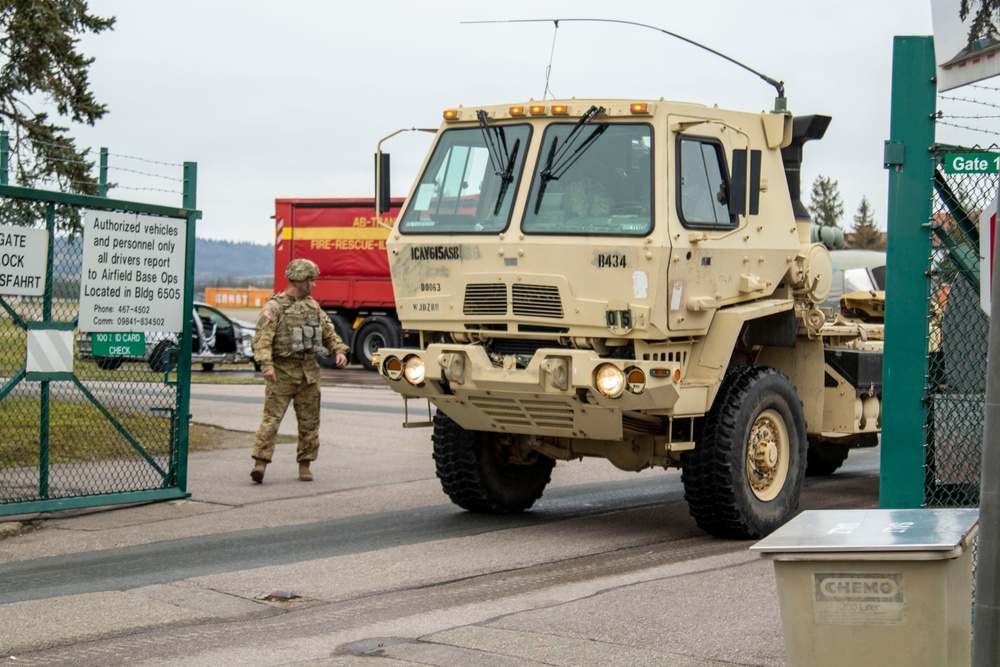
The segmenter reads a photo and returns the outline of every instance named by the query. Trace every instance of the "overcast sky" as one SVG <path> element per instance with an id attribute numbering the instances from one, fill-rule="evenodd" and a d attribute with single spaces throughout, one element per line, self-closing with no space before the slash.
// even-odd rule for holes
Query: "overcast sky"
<path id="1" fill-rule="evenodd" d="M 551 56 L 549 87 L 555 97 L 599 97 L 680 100 L 754 111 L 771 109 L 775 90 L 750 73 L 693 46 L 651 30 L 605 23 L 531 23 L 463 24 L 482 20 L 602 18 L 641 22 L 684 35 L 785 83 L 790 110 L 796 114 L 821 113 L 834 117 L 825 139 L 806 146 L 802 183 L 804 203 L 817 174 L 838 180 L 848 229 L 863 195 L 872 202 L 878 224 L 885 228 L 887 176 L 882 166 L 883 141 L 888 138 L 892 36 L 932 34 L 930 0 L 839 0 L 835 3 L 794 0 L 717 0 L 696 5 L 665 0 L 623 2 L 506 0 L 502 2 L 380 0 L 373 2 L 172 0 L 168 2 L 89 0 L 93 14 L 118 17 L 114 31 L 83 39 L 81 49 L 96 60 L 91 69 L 92 88 L 110 113 L 93 128 L 73 129 L 82 145 L 110 149 L 113 181 L 141 190 L 120 190 L 112 196 L 179 206 L 179 182 L 182 161 L 198 162 L 199 238 L 272 243 L 274 198 L 373 196 L 373 154 L 379 139 L 402 127 L 437 127 L 444 108 L 542 99 Z M 404 196 L 429 144 L 429 135 L 408 132 L 385 143 L 393 158 L 393 195 Z"/>

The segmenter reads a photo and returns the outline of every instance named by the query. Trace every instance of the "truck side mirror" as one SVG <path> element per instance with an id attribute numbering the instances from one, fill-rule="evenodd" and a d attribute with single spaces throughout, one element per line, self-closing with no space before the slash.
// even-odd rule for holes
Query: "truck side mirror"
<path id="1" fill-rule="evenodd" d="M 390 182 L 390 155 L 387 153 L 377 152 L 375 155 L 375 187 L 376 213 L 380 216 L 390 210 L 391 205 Z"/>

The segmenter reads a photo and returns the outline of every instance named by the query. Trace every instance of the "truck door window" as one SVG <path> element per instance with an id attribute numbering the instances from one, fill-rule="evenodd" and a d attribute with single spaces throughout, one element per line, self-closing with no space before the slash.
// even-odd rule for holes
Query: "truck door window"
<path id="1" fill-rule="evenodd" d="M 737 223 L 729 211 L 729 183 L 721 146 L 718 142 L 703 138 L 680 137 L 678 156 L 678 211 L 684 226 L 702 228 L 732 228 Z"/>
<path id="2" fill-rule="evenodd" d="M 533 234 L 607 235 L 645 236 L 652 230 L 652 130 L 648 124 L 604 124 L 593 122 L 580 129 L 581 136 L 567 151 L 562 151 L 576 125 L 570 123 L 549 125 L 542 140 L 542 155 L 538 161 L 539 170 L 534 174 L 522 226 L 523 232 Z M 554 159 L 546 160 L 547 155 L 555 155 Z"/>
<path id="3" fill-rule="evenodd" d="M 418 181 L 414 195 L 402 215 L 398 228 L 402 233 L 497 233 L 507 228 L 524 161 L 531 128 L 526 125 L 492 125 L 486 133 L 480 127 L 448 130 L 442 133 L 425 170 Z M 494 143 L 489 147 L 486 140 Z"/>

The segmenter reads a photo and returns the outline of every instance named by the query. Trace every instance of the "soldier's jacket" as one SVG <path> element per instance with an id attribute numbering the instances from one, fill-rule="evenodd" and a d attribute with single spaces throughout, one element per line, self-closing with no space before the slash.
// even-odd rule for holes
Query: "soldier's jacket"
<path id="1" fill-rule="evenodd" d="M 349 349 L 337 334 L 332 323 L 316 301 L 310 297 L 297 301 L 285 293 L 273 295 L 263 309 L 257 323 L 253 344 L 254 356 L 262 371 L 280 368 L 289 364 L 302 364 L 309 382 L 319 381 L 319 368 L 315 358 L 324 348 L 331 354 L 346 353 Z"/>

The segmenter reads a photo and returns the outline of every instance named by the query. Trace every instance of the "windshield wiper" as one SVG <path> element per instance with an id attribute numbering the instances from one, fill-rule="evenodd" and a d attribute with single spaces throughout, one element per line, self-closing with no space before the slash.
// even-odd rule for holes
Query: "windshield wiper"
<path id="1" fill-rule="evenodd" d="M 506 145 L 505 130 L 501 127 L 490 127 L 488 120 L 488 115 L 485 110 L 480 109 L 476 111 L 478 120 L 493 170 L 495 175 L 500 176 L 507 170 L 510 160 Z"/>
<path id="2" fill-rule="evenodd" d="M 510 183 L 513 181 L 514 163 L 517 157 L 519 151 L 520 139 L 517 139 L 508 157 L 506 167 L 500 176 L 501 180 L 500 188 L 494 210 L 494 216 L 498 215 Z"/>
<path id="3" fill-rule="evenodd" d="M 605 112 L 605 107 L 592 106 L 582 116 L 567 136 L 562 148 L 557 152 L 557 137 L 553 137 L 546 163 L 540 173 L 540 185 L 534 208 L 534 214 L 538 213 L 549 180 L 558 180 L 568 169 L 596 140 L 607 129 L 608 125 L 602 125 L 596 128 L 584 142 L 566 158 L 566 153 L 571 148 L 581 129 L 592 122 L 599 115 Z"/>

